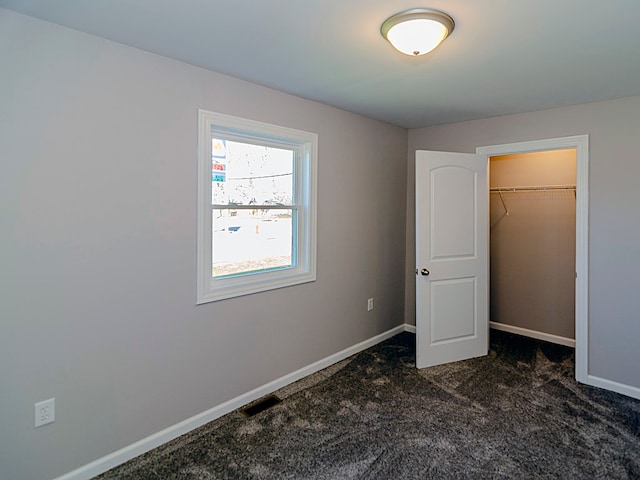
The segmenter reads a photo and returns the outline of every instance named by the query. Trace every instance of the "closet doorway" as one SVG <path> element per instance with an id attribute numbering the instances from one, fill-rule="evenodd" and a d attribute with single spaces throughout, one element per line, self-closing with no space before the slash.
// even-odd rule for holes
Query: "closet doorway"
<path id="1" fill-rule="evenodd" d="M 494 156 L 489 158 L 490 197 L 490 324 L 492 328 L 569 346 L 575 347 L 576 171 L 577 149 L 570 148 Z"/>
<path id="2" fill-rule="evenodd" d="M 554 150 L 575 149 L 576 153 L 575 228 L 575 300 L 574 304 L 575 314 L 575 349 L 576 367 L 575 374 L 578 381 L 586 384 L 599 386 L 597 378 L 589 375 L 588 354 L 589 350 L 588 293 L 589 289 L 588 284 L 589 273 L 588 262 L 588 217 L 589 194 L 588 190 L 589 180 L 589 140 L 587 135 L 572 136 L 523 142 L 477 147 L 476 153 L 483 154 L 488 157 Z M 527 274 L 523 271 L 521 275 Z"/>

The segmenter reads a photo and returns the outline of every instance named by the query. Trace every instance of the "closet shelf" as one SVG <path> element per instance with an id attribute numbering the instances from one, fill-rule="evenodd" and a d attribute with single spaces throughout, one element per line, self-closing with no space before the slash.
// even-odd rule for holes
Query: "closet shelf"
<path id="1" fill-rule="evenodd" d="M 491 187 L 489 192 L 505 192 L 528 191 L 539 191 L 562 190 L 575 190 L 577 185 L 540 185 L 538 186 L 513 186 Z"/>
<path id="2" fill-rule="evenodd" d="M 503 207 L 505 211 L 505 215 L 509 217 L 510 213 L 507 207 L 504 199 L 501 193 L 515 192 L 532 191 L 548 191 L 569 190 L 573 190 L 575 194 L 576 185 L 546 185 L 542 186 L 515 186 L 493 187 L 488 190 L 494 193 L 498 193 Z"/>

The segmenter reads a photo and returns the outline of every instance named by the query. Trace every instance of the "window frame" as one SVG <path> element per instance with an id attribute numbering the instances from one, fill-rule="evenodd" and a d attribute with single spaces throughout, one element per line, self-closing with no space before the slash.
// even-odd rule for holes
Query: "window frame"
<path id="1" fill-rule="evenodd" d="M 199 109 L 198 114 L 198 194 L 197 217 L 197 305 L 309 282 L 316 281 L 316 245 L 317 161 L 318 136 L 314 133 Z M 211 140 L 214 137 L 294 150 L 293 186 L 294 192 L 292 209 L 297 209 L 297 221 L 292 227 L 292 267 L 212 278 L 212 249 L 213 245 L 212 216 L 213 211 L 211 174 L 212 152 Z"/>

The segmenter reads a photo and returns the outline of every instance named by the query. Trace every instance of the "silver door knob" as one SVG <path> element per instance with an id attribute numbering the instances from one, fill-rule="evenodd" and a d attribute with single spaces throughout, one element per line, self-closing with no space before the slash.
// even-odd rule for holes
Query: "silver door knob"
<path id="1" fill-rule="evenodd" d="M 424 276 L 428 276 L 430 273 L 429 269 L 423 268 L 420 273 Z"/>

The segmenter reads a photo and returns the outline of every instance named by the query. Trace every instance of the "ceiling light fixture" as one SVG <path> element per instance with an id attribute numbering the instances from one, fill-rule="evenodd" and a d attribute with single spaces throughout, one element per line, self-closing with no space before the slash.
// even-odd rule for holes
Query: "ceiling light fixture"
<path id="1" fill-rule="evenodd" d="M 407 55 L 414 56 L 424 55 L 434 49 L 453 31 L 455 24 L 453 19 L 448 15 L 439 11 L 420 8 L 415 8 L 398 13 L 388 18 L 381 26 L 381 34 L 386 39 L 399 51 Z"/>

